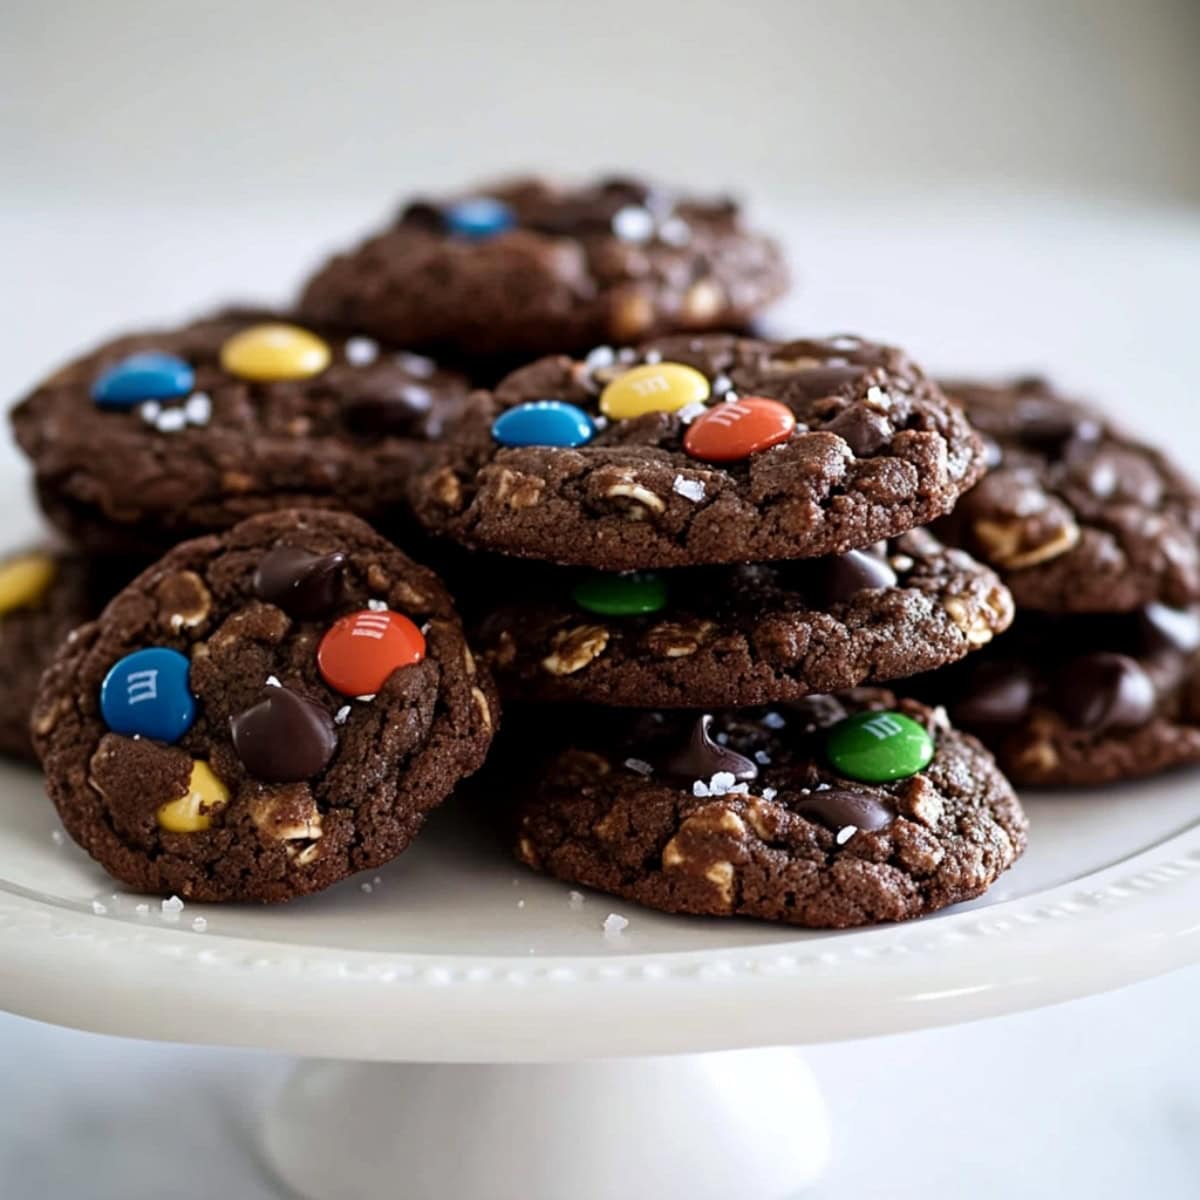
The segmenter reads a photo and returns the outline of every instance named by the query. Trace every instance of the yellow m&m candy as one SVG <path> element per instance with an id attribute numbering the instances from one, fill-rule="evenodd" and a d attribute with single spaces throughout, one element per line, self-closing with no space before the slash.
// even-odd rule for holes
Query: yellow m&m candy
<path id="1" fill-rule="evenodd" d="M 41 553 L 29 553 L 9 560 L 0 566 L 0 616 L 18 609 L 32 607 L 38 604 L 52 583 L 57 573 L 56 563 L 51 556 Z"/>
<path id="2" fill-rule="evenodd" d="M 607 385 L 600 396 L 600 411 L 611 419 L 624 420 L 655 412 L 672 412 L 691 404 L 702 403 L 710 396 L 710 382 L 699 370 L 683 364 L 665 362 L 634 367 Z"/>
<path id="3" fill-rule="evenodd" d="M 229 791 L 222 781 L 215 775 L 207 763 L 197 759 L 192 766 L 187 795 L 160 805 L 156 812 L 156 818 L 160 827 L 169 832 L 185 834 L 207 830 L 211 823 L 211 814 L 224 808 L 229 803 Z"/>
<path id="4" fill-rule="evenodd" d="M 221 347 L 220 358 L 222 367 L 231 374 L 249 381 L 266 382 L 304 379 L 317 375 L 327 368 L 331 360 L 331 352 L 327 343 L 308 330 L 285 323 L 265 323 L 249 327 L 230 337 Z"/>

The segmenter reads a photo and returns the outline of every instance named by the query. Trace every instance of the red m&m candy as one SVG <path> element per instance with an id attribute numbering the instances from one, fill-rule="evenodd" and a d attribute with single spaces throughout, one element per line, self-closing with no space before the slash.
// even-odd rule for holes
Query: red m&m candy
<path id="1" fill-rule="evenodd" d="M 392 611 L 361 610 L 341 618 L 325 633 L 317 649 L 317 662 L 320 673 L 328 685 L 345 696 L 363 696 L 377 693 L 394 670 L 418 663 L 425 657 L 425 639 L 418 627 L 406 616 Z"/>
<path id="2" fill-rule="evenodd" d="M 721 403 L 703 413 L 690 425 L 684 438 L 684 450 L 693 457 L 707 462 L 728 462 L 737 461 L 787 440 L 796 424 L 796 418 L 790 409 L 782 403 L 771 399 L 751 397 Z"/>

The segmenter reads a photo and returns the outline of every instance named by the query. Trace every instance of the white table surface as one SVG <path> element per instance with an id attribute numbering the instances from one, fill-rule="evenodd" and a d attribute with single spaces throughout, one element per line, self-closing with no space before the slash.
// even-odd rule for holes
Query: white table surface
<path id="1" fill-rule="evenodd" d="M 933 367 L 953 371 L 1046 368 L 1074 387 L 1089 390 L 1192 461 L 1200 454 L 1200 408 L 1196 401 L 1197 285 L 1200 280 L 1200 215 L 1185 212 L 1113 210 L 1066 202 L 964 197 L 874 199 L 855 211 L 811 212 L 787 218 L 803 289 L 782 320 L 796 330 L 852 330 L 899 340 Z M 972 1026 L 811 1050 L 810 1056 L 832 1104 L 836 1160 L 817 1197 L 1089 1197 L 1193 1198 L 1200 1178 L 1200 1065 L 1195 1032 L 1200 970 L 1192 969 L 1110 995 Z M 261 1171 L 251 1134 L 263 1100 L 287 1064 L 273 1056 L 107 1040 L 0 1015 L 0 1195 L 6 1200 L 204 1200 L 278 1197 Z M 320 249 L 371 217 L 370 209 L 313 205 L 312 211 L 98 210 L 59 200 L 7 199 L 0 201 L 0 262 L 4 262 L 0 395 L 13 395 L 66 353 L 127 324 L 172 319 L 221 298 L 280 296 Z M 8 447 L 0 450 L 0 471 L 21 470 Z"/>

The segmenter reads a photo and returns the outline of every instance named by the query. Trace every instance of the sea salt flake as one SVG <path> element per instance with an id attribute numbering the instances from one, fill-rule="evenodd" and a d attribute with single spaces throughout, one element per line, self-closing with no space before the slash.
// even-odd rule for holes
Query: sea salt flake
<path id="1" fill-rule="evenodd" d="M 140 405 L 138 410 L 141 417 L 146 424 L 154 424 L 157 420 L 162 411 L 162 405 L 157 401 L 152 400 L 144 402 Z"/>
<path id="2" fill-rule="evenodd" d="M 655 230 L 655 221 L 650 211 L 640 205 L 631 205 L 620 208 L 612 217 L 611 225 L 614 233 L 623 240 L 633 242 L 644 242 L 653 237 Z"/>
<path id="3" fill-rule="evenodd" d="M 786 724 L 785 718 L 779 713 L 775 711 L 769 711 L 762 717 L 762 723 L 766 728 L 774 730 L 779 730 L 784 728 Z"/>
<path id="4" fill-rule="evenodd" d="M 353 366 L 366 366 L 376 361 L 379 355 L 379 344 L 372 339 L 362 336 L 356 336 L 348 339 L 344 349 L 346 360 Z"/>
<path id="5" fill-rule="evenodd" d="M 677 410 L 676 415 L 683 424 L 689 424 L 707 411 L 707 406 L 701 402 L 692 402 Z"/>
<path id="6" fill-rule="evenodd" d="M 632 757 L 625 760 L 624 766 L 628 769 L 640 775 L 647 776 L 653 774 L 653 769 L 652 765 L 644 760 Z"/>
<path id="7" fill-rule="evenodd" d="M 646 351 L 643 357 L 644 362 L 649 365 L 656 365 L 662 362 L 663 356 L 661 351 L 656 349 L 651 349 Z"/>
<path id="8" fill-rule="evenodd" d="M 161 910 L 163 914 L 177 914 L 183 911 L 185 904 L 177 895 L 173 895 L 169 898 L 161 901 Z"/>
<path id="9" fill-rule="evenodd" d="M 837 833 L 835 839 L 838 845 L 845 845 L 858 831 L 858 827 L 852 825 L 848 825 L 841 828 Z"/>
<path id="10" fill-rule="evenodd" d="M 94 899 L 91 903 L 91 907 L 94 914 L 99 915 L 103 915 L 107 913 L 107 907 L 101 902 Z"/>
<path id="11" fill-rule="evenodd" d="M 360 702 L 367 703 L 373 702 L 377 695 L 377 693 L 370 693 L 357 696 L 355 699 Z"/>
<path id="12" fill-rule="evenodd" d="M 689 224 L 682 218 L 678 216 L 671 216 L 661 223 L 658 230 L 658 236 L 666 244 L 677 247 L 685 245 L 691 240 L 691 229 Z"/>
<path id="13" fill-rule="evenodd" d="M 709 781 L 709 793 L 714 796 L 721 796 L 732 790 L 736 782 L 736 778 L 732 772 L 722 771 L 714 774 Z"/>
<path id="14" fill-rule="evenodd" d="M 730 391 L 733 385 L 730 377 L 724 373 L 720 373 L 712 379 L 711 390 L 714 395 L 721 396 Z"/>
<path id="15" fill-rule="evenodd" d="M 139 916 L 145 916 L 149 915 L 150 907 L 148 903 L 138 903 L 135 907 L 135 913 Z"/>
<path id="16" fill-rule="evenodd" d="M 272 674 L 267 677 L 266 681 L 266 686 L 278 688 L 282 686 L 278 677 Z"/>
<path id="17" fill-rule="evenodd" d="M 766 751 L 758 750 L 754 752 L 755 761 L 760 765 L 768 765 L 771 761 L 770 756 Z"/>
<path id="18" fill-rule="evenodd" d="M 343 705 L 337 711 L 334 716 L 335 724 L 340 725 L 345 724 L 351 712 L 351 705 Z"/>
<path id="19" fill-rule="evenodd" d="M 174 407 L 163 410 L 155 422 L 155 428 L 161 433 L 170 433 L 182 431 L 186 427 L 188 420 L 184 408 Z"/>
<path id="20" fill-rule="evenodd" d="M 699 798 L 709 797 L 710 793 L 707 785 L 702 780 L 695 780 L 692 786 L 692 791 L 693 795 Z"/>
<path id="21" fill-rule="evenodd" d="M 629 926 L 629 920 L 621 915 L 614 913 L 609 913 L 606 917 L 603 923 L 603 931 L 606 936 L 618 936 Z"/>
<path id="22" fill-rule="evenodd" d="M 623 347 L 617 353 L 617 361 L 622 364 L 632 364 L 638 359 L 637 351 L 631 347 Z"/>
<path id="23" fill-rule="evenodd" d="M 378 599 L 369 599 L 367 602 L 367 608 L 373 612 L 383 612 L 388 610 L 388 606 L 385 601 Z"/>
<path id="24" fill-rule="evenodd" d="M 584 361 L 585 366 L 590 372 L 613 365 L 616 360 L 616 354 L 612 346 L 602 345 L 594 348 L 588 353 Z"/>
<path id="25" fill-rule="evenodd" d="M 192 921 L 191 926 L 194 931 L 199 932 L 203 932 L 207 929 L 208 923 L 206 919 L 202 916 L 198 916 Z"/>
<path id="26" fill-rule="evenodd" d="M 673 491 L 678 494 L 694 502 L 699 502 L 705 497 L 706 485 L 702 481 L 688 479 L 681 475 L 677 475 L 673 482 Z"/>
<path id="27" fill-rule="evenodd" d="M 406 371 L 413 376 L 424 378 L 432 376 L 436 369 L 436 364 L 432 359 L 409 352 L 403 352 L 395 355 L 395 361 Z"/>
<path id="28" fill-rule="evenodd" d="M 195 426 L 206 426 L 210 421 L 212 413 L 212 400 L 207 392 L 194 392 L 187 400 L 184 406 L 184 414 L 187 422 Z"/>
<path id="29" fill-rule="evenodd" d="M 728 789 L 729 794 L 741 794 L 745 795 L 749 793 L 749 785 L 744 782 L 740 782 Z"/>
<path id="30" fill-rule="evenodd" d="M 769 787 L 763 789 L 761 794 L 763 799 L 768 801 L 773 800 L 777 794 L 777 789 Z"/>
<path id="31" fill-rule="evenodd" d="M 573 890 L 568 893 L 568 907 L 573 910 L 578 910 L 582 908 L 584 904 L 584 897 L 582 893 Z"/>
<path id="32" fill-rule="evenodd" d="M 607 429 L 609 423 L 608 418 L 601 415 L 599 415 L 592 418 L 592 424 L 597 431 Z"/>
<path id="33" fill-rule="evenodd" d="M 368 895 L 373 892 L 373 885 L 369 882 L 364 882 L 360 884 L 360 890 Z"/>
<path id="34" fill-rule="evenodd" d="M 883 389 L 877 386 L 870 386 L 867 391 L 865 399 L 866 404 L 877 411 L 889 411 L 892 404 L 891 396 Z"/>

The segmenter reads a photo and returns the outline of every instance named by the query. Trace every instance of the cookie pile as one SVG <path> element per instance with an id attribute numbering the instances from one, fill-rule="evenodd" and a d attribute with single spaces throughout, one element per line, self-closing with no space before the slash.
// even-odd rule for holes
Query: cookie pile
<path id="1" fill-rule="evenodd" d="M 1007 777 L 970 729 L 980 733 L 1013 778 L 1047 783 L 1116 778 L 1200 754 L 1200 720 L 1189 726 L 1200 581 L 1195 497 L 1164 460 L 1038 386 L 942 388 L 898 349 L 858 337 L 768 339 L 754 324 L 787 283 L 777 244 L 745 226 L 738 208 L 612 178 L 572 189 L 526 179 L 439 201 L 409 202 L 391 226 L 319 268 L 291 310 L 227 309 L 184 326 L 116 339 L 56 371 L 12 410 L 14 434 L 33 464 L 38 501 L 69 549 L 24 554 L 0 566 L 0 750 L 39 757 L 64 828 L 117 879 L 137 890 L 198 900 L 289 900 L 390 860 L 412 842 L 429 812 L 488 759 L 479 793 L 512 806 L 517 856 L 532 868 L 670 912 L 750 916 L 821 928 L 909 918 L 982 893 L 1023 851 L 1027 823 Z"/>

